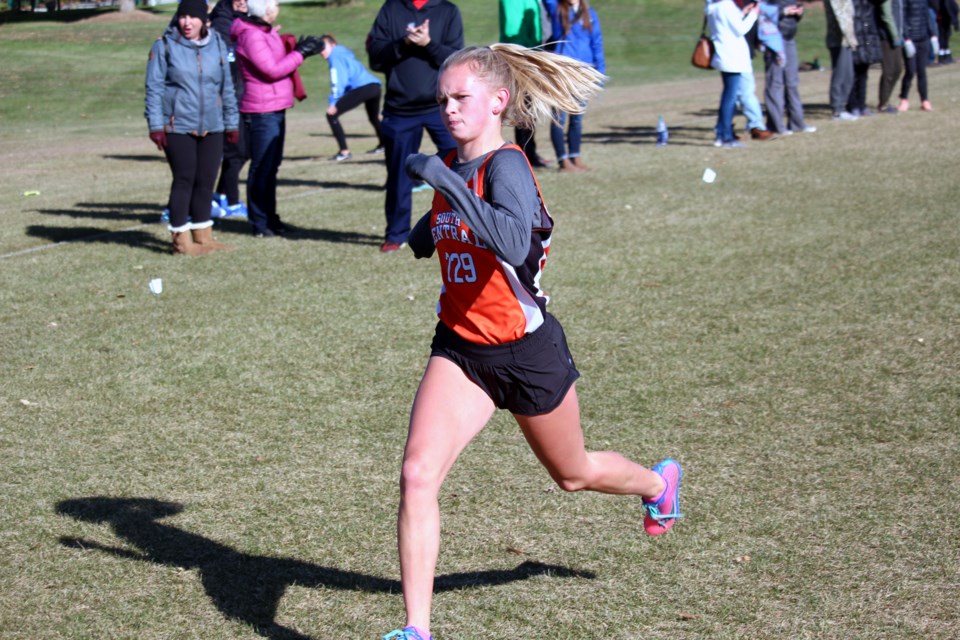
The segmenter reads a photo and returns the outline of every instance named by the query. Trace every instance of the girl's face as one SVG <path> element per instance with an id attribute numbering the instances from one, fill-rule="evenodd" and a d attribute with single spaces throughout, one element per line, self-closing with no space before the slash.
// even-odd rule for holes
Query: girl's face
<path id="1" fill-rule="evenodd" d="M 203 22 L 200 18 L 186 15 L 180 15 L 178 18 L 178 23 L 179 29 L 183 36 L 190 40 L 200 40 Z"/>
<path id="2" fill-rule="evenodd" d="M 509 94 L 505 88 L 493 89 L 466 64 L 446 68 L 438 81 L 438 101 L 441 106 L 441 113 L 444 124 L 459 145 L 475 140 L 485 134 L 492 132 L 499 134 L 501 124 L 500 117 L 506 106 Z"/>

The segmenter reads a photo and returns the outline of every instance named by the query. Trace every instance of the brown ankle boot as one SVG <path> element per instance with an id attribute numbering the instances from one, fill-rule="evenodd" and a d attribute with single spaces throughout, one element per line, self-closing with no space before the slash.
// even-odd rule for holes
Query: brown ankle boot
<path id="1" fill-rule="evenodd" d="M 572 162 L 575 168 L 581 171 L 588 171 L 591 169 L 586 165 L 584 164 L 580 156 L 577 156 L 570 159 Z"/>
<path id="2" fill-rule="evenodd" d="M 172 232 L 172 255 L 198 256 L 208 253 L 210 250 L 193 243 L 190 231 L 184 231 L 180 232 Z"/>
<path id="3" fill-rule="evenodd" d="M 207 228 L 193 230 L 192 235 L 194 243 L 200 246 L 210 252 L 230 250 L 236 249 L 234 247 L 220 243 L 213 239 L 212 232 L 212 227 L 205 227 Z"/>
<path id="4" fill-rule="evenodd" d="M 573 173 L 580 172 L 582 169 L 577 168 L 571 159 L 564 159 L 564 160 L 559 161 L 558 171 L 568 173 Z"/>

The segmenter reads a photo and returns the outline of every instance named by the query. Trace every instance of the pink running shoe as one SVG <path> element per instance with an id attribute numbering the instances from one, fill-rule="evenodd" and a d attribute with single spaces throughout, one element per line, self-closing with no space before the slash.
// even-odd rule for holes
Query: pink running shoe
<path id="1" fill-rule="evenodd" d="M 673 525 L 677 518 L 683 517 L 679 507 L 679 494 L 682 472 L 680 464 L 672 459 L 668 458 L 655 465 L 652 470 L 663 478 L 666 484 L 666 488 L 661 495 L 654 499 L 644 499 L 643 504 L 646 514 L 644 521 L 644 529 L 650 535 L 656 536 L 667 532 Z"/>

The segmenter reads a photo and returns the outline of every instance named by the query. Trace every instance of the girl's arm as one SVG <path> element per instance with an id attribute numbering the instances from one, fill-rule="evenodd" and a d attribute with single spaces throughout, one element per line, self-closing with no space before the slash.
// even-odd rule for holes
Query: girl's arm
<path id="1" fill-rule="evenodd" d="M 165 121 L 162 105 L 162 100 L 165 88 L 167 66 L 164 43 L 161 37 L 152 45 L 147 64 L 145 80 L 145 116 L 148 122 L 148 131 L 159 131 L 164 129 Z"/>
<path id="2" fill-rule="evenodd" d="M 539 198 L 526 160 L 522 153 L 514 150 L 507 150 L 498 153 L 488 164 L 486 170 L 489 202 L 478 197 L 455 172 L 448 168 L 438 156 L 418 154 L 409 156 L 406 163 L 407 172 L 416 179 L 424 179 L 445 197 L 454 210 L 489 248 L 511 265 L 520 266 L 528 255 L 534 216 L 539 210 Z"/>

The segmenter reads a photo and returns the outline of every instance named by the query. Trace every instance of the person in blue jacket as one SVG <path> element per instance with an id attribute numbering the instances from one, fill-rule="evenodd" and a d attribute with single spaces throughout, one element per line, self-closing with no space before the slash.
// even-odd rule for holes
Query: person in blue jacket
<path id="1" fill-rule="evenodd" d="M 352 158 L 343 128 L 338 117 L 363 103 L 367 117 L 377 136 L 377 145 L 367 154 L 383 154 L 384 150 L 379 113 L 381 94 L 381 82 L 359 62 L 352 51 L 338 44 L 333 35 L 325 33 L 322 37 L 324 48 L 321 54 L 329 63 L 331 92 L 328 99 L 329 105 L 326 112 L 327 120 L 339 145 L 339 152 L 330 159 L 341 163 Z"/>
<path id="2" fill-rule="evenodd" d="M 543 0 L 552 28 L 551 40 L 548 44 L 553 52 L 588 64 L 602 74 L 606 73 L 602 31 L 598 15 L 589 5 L 587 0 Z M 551 138 L 557 157 L 560 172 L 576 172 L 588 170 L 581 158 L 582 114 L 558 113 L 551 125 Z M 565 142 L 563 131 L 568 119 L 569 123 Z"/>
<path id="3" fill-rule="evenodd" d="M 228 47 L 216 31 L 209 29 L 207 5 L 203 0 L 182 0 L 177 11 L 176 20 L 151 47 L 145 77 L 145 110 L 150 140 L 165 154 L 173 175 L 169 198 L 169 229 L 172 234 L 172 250 L 175 255 L 198 255 L 230 248 L 213 240 L 211 212 L 212 195 L 225 141 L 236 143 L 238 139 L 239 111 L 227 59 Z"/>

